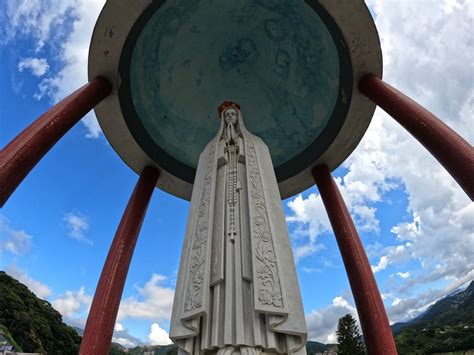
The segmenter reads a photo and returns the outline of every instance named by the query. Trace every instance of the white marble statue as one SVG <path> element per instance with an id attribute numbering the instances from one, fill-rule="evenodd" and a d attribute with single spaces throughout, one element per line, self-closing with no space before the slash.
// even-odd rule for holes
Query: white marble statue
<path id="1" fill-rule="evenodd" d="M 221 126 L 216 137 L 210 141 L 201 154 L 195 179 L 175 295 L 169 336 L 178 345 L 180 354 L 306 354 L 305 348 L 307 333 L 300 291 L 279 192 L 268 148 L 262 140 L 245 129 L 239 105 L 226 101 L 219 109 Z"/>

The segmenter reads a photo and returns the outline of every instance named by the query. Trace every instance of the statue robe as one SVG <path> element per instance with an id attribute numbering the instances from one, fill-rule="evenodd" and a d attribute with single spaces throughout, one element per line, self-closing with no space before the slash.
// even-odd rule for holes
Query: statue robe
<path id="1" fill-rule="evenodd" d="M 200 155 L 192 196 L 175 295 L 169 337 L 178 345 L 181 354 L 211 354 L 228 345 L 237 347 L 244 346 L 262 349 L 264 353 L 306 354 L 305 346 L 307 337 L 306 325 L 295 265 L 277 183 L 268 149 L 263 141 L 246 130 L 239 112 L 235 155 L 228 152 L 232 149 L 226 142 L 227 127 L 222 123 L 218 134 L 206 147 Z"/>

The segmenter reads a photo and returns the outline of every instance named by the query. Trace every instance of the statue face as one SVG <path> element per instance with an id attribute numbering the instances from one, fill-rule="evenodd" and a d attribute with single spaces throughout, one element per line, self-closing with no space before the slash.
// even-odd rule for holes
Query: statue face
<path id="1" fill-rule="evenodd" d="M 237 123 L 238 115 L 237 110 L 233 108 L 229 108 L 224 111 L 224 118 L 225 122 L 227 125 L 230 124 L 234 125 Z"/>

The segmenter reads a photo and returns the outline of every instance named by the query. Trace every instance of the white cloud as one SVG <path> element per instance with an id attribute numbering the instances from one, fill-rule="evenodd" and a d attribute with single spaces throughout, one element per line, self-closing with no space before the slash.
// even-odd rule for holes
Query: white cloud
<path id="1" fill-rule="evenodd" d="M 37 297 L 44 299 L 48 298 L 52 293 L 51 289 L 45 284 L 41 282 L 34 279 L 30 276 L 23 270 L 14 265 L 11 265 L 6 268 L 5 272 L 9 275 L 28 287 Z"/>
<path id="2" fill-rule="evenodd" d="M 397 296 L 391 306 L 392 307 L 388 307 L 387 312 L 390 322 L 392 323 L 409 320 L 417 316 L 439 299 L 445 296 L 464 285 L 473 281 L 474 279 L 474 269 L 472 271 L 460 278 L 455 280 L 445 288 L 439 289 L 429 289 L 423 293 L 418 293 L 414 296 L 401 299 Z"/>
<path id="3" fill-rule="evenodd" d="M 372 271 L 375 273 L 385 269 L 388 265 L 388 257 L 386 256 L 382 256 L 379 261 L 377 265 L 376 266 L 372 266 Z"/>
<path id="4" fill-rule="evenodd" d="M 40 51 L 47 45 L 51 43 L 61 43 L 60 48 L 55 48 L 55 52 L 60 52 L 57 56 L 59 71 L 51 71 L 49 75 L 42 80 L 34 97 L 38 100 L 47 97 L 57 102 L 67 96 L 87 82 L 88 52 L 90 41 L 95 23 L 105 1 L 75 0 L 52 0 L 48 1 L 34 0 L 7 0 L 0 5 L 4 9 L 0 13 L 0 35 L 0 45 L 19 37 L 33 39 L 37 42 L 36 50 Z M 90 112 L 81 121 L 87 130 L 86 137 L 93 138 L 100 138 L 101 130 L 94 114 Z"/>
<path id="5" fill-rule="evenodd" d="M 156 322 L 169 320 L 171 316 L 172 305 L 174 296 L 174 290 L 168 287 L 162 286 L 162 284 L 166 279 L 165 275 L 153 274 L 148 282 L 144 286 L 143 288 L 138 288 L 138 292 L 141 296 L 141 300 L 134 297 L 128 297 L 122 301 L 119 310 L 117 319 L 120 321 L 127 318 L 131 318 L 148 319 Z"/>
<path id="6" fill-rule="evenodd" d="M 397 297 L 392 303 L 392 306 L 396 306 L 400 304 L 402 300 L 401 299 Z"/>
<path id="7" fill-rule="evenodd" d="M 49 67 L 48 61 L 44 58 L 24 58 L 19 62 L 18 66 L 18 70 L 21 72 L 25 70 L 25 69 L 29 69 L 34 76 L 40 77 L 42 76 L 48 71 Z"/>
<path id="8" fill-rule="evenodd" d="M 310 274 L 313 273 L 320 272 L 323 270 L 316 268 L 314 268 L 302 267 L 301 270 L 306 273 Z"/>
<path id="9" fill-rule="evenodd" d="M 151 326 L 149 335 L 148 336 L 149 341 L 151 345 L 165 345 L 172 344 L 172 342 L 170 338 L 169 339 L 169 334 L 163 328 L 162 329 L 158 323 L 153 323 Z"/>
<path id="10" fill-rule="evenodd" d="M 66 293 L 52 302 L 53 307 L 59 312 L 67 319 L 72 319 L 77 316 L 80 311 L 84 309 L 88 309 L 90 307 L 92 300 L 92 296 L 88 295 L 85 291 L 85 287 L 81 287 L 78 291 L 66 291 Z"/>
<path id="11" fill-rule="evenodd" d="M 360 231 L 378 233 L 379 229 L 379 222 L 376 216 L 376 208 L 367 204 L 378 202 L 385 191 L 396 186 L 392 183 L 384 181 L 374 181 L 378 174 L 374 174 L 370 179 L 367 172 L 361 172 L 359 177 L 355 177 L 350 172 L 342 178 L 336 178 L 335 180 L 345 200 L 350 211 L 354 217 L 356 225 Z M 308 239 L 308 242 L 294 248 L 295 259 L 299 259 L 312 254 L 317 251 L 323 249 L 321 244 L 316 245 L 319 236 L 332 230 L 327 214 L 322 201 L 320 195 L 316 193 L 311 193 L 307 198 L 303 198 L 301 194 L 286 204 L 290 209 L 292 214 L 286 218 L 287 222 L 294 225 L 293 239 L 300 240 Z"/>
<path id="12" fill-rule="evenodd" d="M 296 264 L 297 263 L 302 259 L 308 256 L 313 254 L 318 251 L 322 250 L 323 248 L 322 244 L 317 245 L 310 242 L 310 243 L 297 246 L 293 248 L 294 256 Z"/>
<path id="13" fill-rule="evenodd" d="M 391 229 L 399 241 L 407 241 L 403 252 L 387 254 L 390 264 L 402 263 L 408 260 L 420 261 L 422 270 L 412 272 L 393 291 L 398 294 L 409 295 L 388 310 L 391 320 L 404 320 L 416 315 L 422 309 L 460 284 L 473 278 L 474 264 L 471 255 L 474 248 L 474 205 L 450 176 L 430 154 L 392 119 L 378 109 L 374 121 L 376 125 L 372 135 L 379 138 L 386 161 L 379 169 L 385 177 L 392 177 L 402 182 L 408 196 L 408 210 L 412 216 L 411 220 L 398 223 Z M 368 3 L 374 6 L 377 13 L 376 24 L 381 37 L 385 63 L 384 79 L 413 98 L 443 120 L 470 142 L 474 141 L 474 124 L 472 119 L 474 111 L 474 65 L 471 56 L 473 46 L 472 19 L 474 12 L 474 3 L 467 1 L 443 1 L 433 2 L 428 6 L 422 2 L 404 2 L 396 4 L 388 1 L 372 0 Z M 447 288 L 433 289 L 420 293 L 418 287 L 445 279 L 454 280 Z"/>
<path id="14" fill-rule="evenodd" d="M 89 229 L 89 225 L 88 218 L 80 212 L 71 212 L 66 214 L 63 220 L 66 224 L 68 231 L 68 235 L 72 238 L 79 241 L 84 242 L 91 245 L 93 244 L 91 240 L 86 237 L 86 233 Z"/>
<path id="15" fill-rule="evenodd" d="M 288 202 L 288 206 L 292 212 L 292 215 L 286 217 L 288 223 L 295 223 L 297 227 L 297 233 L 308 236 L 311 242 L 315 242 L 318 235 L 327 231 L 331 230 L 330 223 L 322 201 L 317 194 L 311 193 L 305 200 L 301 194 Z"/>
<path id="16" fill-rule="evenodd" d="M 330 224 L 323 205 L 320 199 L 316 197 L 316 194 L 310 194 L 307 199 L 303 199 L 301 194 L 287 203 L 294 214 L 286 217 L 287 222 L 296 225 L 291 234 L 293 241 L 293 250 L 295 261 L 297 263 L 302 259 L 324 249 L 323 244 L 317 244 L 317 235 L 329 230 Z M 307 230 L 304 223 L 309 223 L 311 221 Z"/>
<path id="17" fill-rule="evenodd" d="M 7 218 L 0 214 L 0 253 L 5 250 L 17 256 L 25 255 L 30 249 L 32 245 L 32 239 L 34 238 L 23 230 L 19 230 L 11 227 Z"/>
<path id="18" fill-rule="evenodd" d="M 101 1 L 75 0 L 72 5 L 72 15 L 74 18 L 73 27 L 71 32 L 63 46 L 63 50 L 61 58 L 65 66 L 57 73 L 46 84 L 51 93 L 54 100 L 58 101 L 71 93 L 83 85 L 88 81 L 87 74 L 88 62 L 87 64 L 89 45 L 95 23 L 105 1 Z M 84 117 L 81 122 L 83 123 L 87 130 L 86 136 L 90 138 L 98 138 L 102 132 L 93 111 Z"/>
<path id="19" fill-rule="evenodd" d="M 318 310 L 313 310 L 308 314 L 306 314 L 306 319 L 308 331 L 308 339 L 325 343 L 336 343 L 336 336 L 335 334 L 337 327 L 338 320 L 346 314 L 351 314 L 358 320 L 356 309 L 344 298 L 339 296 L 334 298 L 331 305 Z"/>
<path id="20" fill-rule="evenodd" d="M 112 339 L 112 341 L 117 343 L 123 346 L 128 348 L 133 347 L 140 345 L 144 345 L 144 343 L 139 339 L 135 337 L 128 333 L 128 330 L 124 328 L 124 326 L 120 323 L 116 323 Z"/>
<path id="21" fill-rule="evenodd" d="M 81 287 L 78 291 L 66 291 L 65 294 L 52 301 L 52 306 L 61 313 L 66 323 L 77 327 L 84 328 L 86 323 L 87 318 L 92 302 L 93 296 L 86 292 L 85 287 Z M 144 345 L 143 341 L 131 335 L 121 322 L 116 322 L 114 329 L 112 341 L 120 344 L 126 347 L 134 347 L 138 345 Z"/>
<path id="22" fill-rule="evenodd" d="M 405 279 L 409 277 L 410 276 L 410 272 L 406 272 L 402 273 L 403 272 L 397 272 L 397 274 L 396 275 L 403 279 Z"/>
<path id="23" fill-rule="evenodd" d="M 387 240 L 382 240 L 381 256 L 374 267 L 374 271 L 399 267 L 408 262 L 419 263 L 419 269 L 413 268 L 410 278 L 400 279 L 397 286 L 390 285 L 390 293 L 398 294 L 401 301 L 396 307 L 406 312 L 414 307 L 403 307 L 407 304 L 406 298 L 415 300 L 418 290 L 447 279 L 458 281 L 474 270 L 474 205 L 454 180 L 432 156 L 407 132 L 394 120 L 378 108 L 368 130 L 355 152 L 342 164 L 348 171 L 346 175 L 336 180 L 360 231 L 378 231 L 377 204 L 386 200 L 388 191 L 395 189 L 403 190 L 407 200 L 409 218 L 395 223 L 392 230 L 399 242 L 387 247 Z M 474 2 L 461 2 L 443 1 L 430 2 L 429 6 L 422 1 L 400 2 L 372 0 L 367 2 L 375 9 L 377 28 L 381 37 L 384 60 L 384 80 L 408 95 L 438 116 L 470 142 L 474 142 L 474 77 L 472 18 L 474 13 Z M 329 229 L 319 195 L 312 194 L 307 198 L 297 197 L 288 204 L 293 213 L 287 220 L 298 225 L 298 234 L 306 234 L 314 240 Z"/>
<path id="24" fill-rule="evenodd" d="M 47 1 L 39 0 L 6 0 L 1 2 L 0 9 L 0 20 L 0 44 L 4 44 L 18 37 L 23 38 L 31 38 L 36 41 L 36 51 L 41 51 L 48 39 L 60 33 L 64 23 L 64 19 L 71 6 L 72 0 L 51 0 Z"/>
<path id="25" fill-rule="evenodd" d="M 126 347 L 131 348 L 129 347 L 134 347 L 137 345 L 134 341 L 129 339 L 125 337 L 119 337 L 113 336 L 112 338 L 112 342 L 114 342 Z"/>

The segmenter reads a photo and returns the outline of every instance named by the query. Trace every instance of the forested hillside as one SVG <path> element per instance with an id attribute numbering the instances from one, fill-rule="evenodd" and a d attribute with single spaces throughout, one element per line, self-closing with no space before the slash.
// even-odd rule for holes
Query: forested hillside
<path id="1" fill-rule="evenodd" d="M 474 349 L 474 282 L 470 282 L 472 283 L 463 291 L 456 292 L 438 301 L 432 306 L 422 315 L 415 319 L 409 322 L 396 324 L 392 327 L 396 336 L 397 347 L 400 355 L 411 354 L 409 355 L 427 354 L 438 352 L 458 351 Z"/>
<path id="2" fill-rule="evenodd" d="M 77 331 L 63 322 L 60 313 L 53 309 L 50 303 L 38 298 L 21 283 L 0 271 L 0 330 L 8 336 L 17 348 L 27 352 L 36 352 L 52 354 L 78 354 L 81 338 Z M 396 338 L 397 347 L 400 355 L 419 355 L 439 352 L 456 351 L 474 349 L 474 281 L 465 290 L 454 293 L 440 300 L 428 309 L 424 314 L 409 322 L 395 324 L 393 328 Z M 164 346 L 144 346 L 126 350 L 118 344 L 112 344 L 110 354 L 142 354 L 173 355 L 178 352 L 174 345 Z M 307 348 L 309 355 L 327 350 L 329 345 L 308 341 Z"/>
<path id="3" fill-rule="evenodd" d="M 7 328 L 13 338 L 18 344 L 24 352 L 35 352 L 53 354 L 77 354 L 81 338 L 74 329 L 66 325 L 62 320 L 61 314 L 54 309 L 49 302 L 38 298 L 25 286 L 5 273 L 0 270 L 0 323 Z"/>

